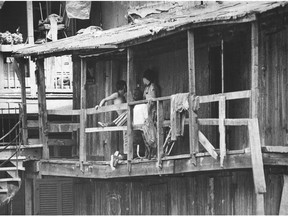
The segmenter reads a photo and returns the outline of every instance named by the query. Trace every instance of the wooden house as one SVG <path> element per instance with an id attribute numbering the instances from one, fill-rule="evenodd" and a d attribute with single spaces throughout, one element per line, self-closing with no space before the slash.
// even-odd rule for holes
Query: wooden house
<path id="1" fill-rule="evenodd" d="M 28 56 L 36 62 L 37 68 L 36 72 L 38 92 L 39 117 L 38 121 L 41 149 L 42 153 L 38 160 L 24 162 L 25 213 L 30 214 L 235 214 L 284 214 L 288 213 L 287 186 L 287 105 L 287 2 L 204 2 L 181 3 L 163 2 L 150 3 L 124 2 L 104 3 L 101 7 L 104 29 L 14 51 L 14 66 L 21 79 L 23 108 L 25 104 L 24 58 Z M 157 156 L 149 160 L 135 155 L 136 143 L 134 134 L 143 127 L 135 124 L 134 108 L 140 104 L 147 104 L 147 100 L 133 101 L 132 93 L 138 84 L 143 87 L 142 80 L 143 72 L 148 68 L 156 71 L 162 96 L 153 99 L 157 108 Z M 44 71 L 44 59 L 53 56 L 69 55 L 73 57 L 73 110 L 47 110 Z M 172 99 L 182 93 L 188 93 L 189 108 L 184 116 L 184 132 L 167 151 L 165 143 L 171 122 Z M 116 105 L 109 104 L 96 110 L 95 106 L 104 97 L 115 91 L 114 86 L 119 78 L 127 81 L 127 103 Z M 127 160 L 121 160 L 113 170 L 110 165 L 111 156 L 116 150 L 123 151 L 122 131 L 128 131 L 128 151 Z M 128 110 L 126 126 L 99 127 L 98 122 L 114 120 L 116 110 Z M 27 121 L 24 107 L 23 124 L 23 139 L 27 147 L 27 125 L 37 123 Z M 72 122 L 51 122 L 54 116 L 73 116 Z M 54 148 L 48 146 L 51 134 L 60 134 Z M 128 24 L 119 23 L 119 15 L 126 15 L 133 21 Z M 50 156 L 58 148 L 66 151 L 58 151 L 57 158 Z M 194 109 L 195 101 L 199 102 L 200 109 Z"/>

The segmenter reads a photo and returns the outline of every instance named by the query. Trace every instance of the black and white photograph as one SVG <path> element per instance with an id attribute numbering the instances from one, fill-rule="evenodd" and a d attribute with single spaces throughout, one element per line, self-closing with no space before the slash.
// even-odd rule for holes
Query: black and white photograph
<path id="1" fill-rule="evenodd" d="M 17 1 L 0 1 L 0 215 L 288 215 L 288 1 L 184 1 L 143 1 L 139 0 L 123 1 Z"/>

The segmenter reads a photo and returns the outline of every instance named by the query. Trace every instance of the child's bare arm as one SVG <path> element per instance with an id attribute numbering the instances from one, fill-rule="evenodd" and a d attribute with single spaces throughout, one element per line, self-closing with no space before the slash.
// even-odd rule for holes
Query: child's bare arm
<path id="1" fill-rule="evenodd" d="M 95 107 L 97 110 L 98 107 L 102 107 L 105 103 L 111 100 L 113 100 L 117 98 L 118 97 L 118 93 L 116 92 L 107 97 L 101 100 L 101 101 L 98 106 L 97 104 Z"/>

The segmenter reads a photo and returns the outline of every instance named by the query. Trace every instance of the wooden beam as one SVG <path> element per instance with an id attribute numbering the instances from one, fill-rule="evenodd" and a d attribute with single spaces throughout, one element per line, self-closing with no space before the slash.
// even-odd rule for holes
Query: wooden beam
<path id="1" fill-rule="evenodd" d="M 214 147 L 204 135 L 200 130 L 198 134 L 199 140 L 199 141 L 211 156 L 215 159 L 217 159 L 218 155 L 216 152 Z"/>
<path id="2" fill-rule="evenodd" d="M 72 139 L 49 139 L 48 142 L 48 146 L 71 146 L 76 145 L 76 141 Z M 40 144 L 40 140 L 38 139 L 28 139 L 28 141 L 29 145 L 33 146 L 33 145 L 35 146 L 39 144 Z M 42 145 L 41 146 L 42 148 Z"/>
<path id="3" fill-rule="evenodd" d="M 225 125 L 224 121 L 226 116 L 226 101 L 225 96 L 222 96 L 219 101 L 219 124 L 220 144 L 220 163 L 222 168 L 223 166 L 224 158 L 226 155 L 226 134 Z"/>
<path id="4" fill-rule="evenodd" d="M 224 77 L 224 41 L 225 40 L 221 39 L 221 93 L 224 93 L 225 91 L 224 80 L 225 82 Z"/>
<path id="5" fill-rule="evenodd" d="M 86 72 L 87 68 L 86 59 L 81 58 L 81 103 L 80 126 L 80 141 L 79 158 L 81 167 L 84 162 L 86 162 L 86 156 L 87 158 L 86 151 L 86 136 L 85 132 L 87 115 L 86 114 Z"/>
<path id="6" fill-rule="evenodd" d="M 226 100 L 232 100 L 239 99 L 250 98 L 251 94 L 251 90 L 246 90 L 242 91 L 239 91 L 224 93 L 215 94 L 202 96 L 199 96 L 200 103 L 206 103 L 215 102 L 219 101 L 221 96 L 225 96 Z"/>
<path id="7" fill-rule="evenodd" d="M 132 101 L 133 100 L 132 93 L 133 89 L 131 88 L 132 86 L 133 81 L 134 65 L 134 52 L 132 48 L 128 48 L 127 51 L 127 99 L 128 103 Z M 132 106 L 128 106 L 127 122 L 127 126 L 128 146 L 128 153 L 127 157 L 128 161 L 131 161 L 133 158 L 133 124 L 132 126 L 133 118 L 133 110 Z M 128 163 L 128 168 L 130 172 L 130 166 Z"/>
<path id="8" fill-rule="evenodd" d="M 226 119 L 228 118 L 224 119 L 224 125 L 227 126 L 247 126 L 250 119 Z M 208 119 L 204 118 L 206 119 L 198 119 L 199 124 L 202 125 L 219 125 L 219 119 L 215 118 L 206 118 Z"/>
<path id="9" fill-rule="evenodd" d="M 47 110 L 48 115 L 67 115 L 71 116 L 72 115 L 80 115 L 81 111 L 82 110 Z"/>
<path id="10" fill-rule="evenodd" d="M 23 61 L 20 60 L 15 58 L 15 60 L 13 63 L 13 68 L 17 75 L 21 86 L 21 97 L 22 105 L 20 111 L 21 109 L 21 113 L 22 127 L 22 136 L 23 144 L 26 145 L 28 144 L 28 139 L 27 120 L 27 110 L 26 89 L 25 74 L 24 65 Z M 17 63 L 19 63 L 20 67 L 19 67 Z"/>
<path id="11" fill-rule="evenodd" d="M 51 133 L 63 133 L 76 131 L 80 128 L 80 124 L 78 123 L 49 123 L 48 126 L 48 132 Z"/>
<path id="12" fill-rule="evenodd" d="M 110 96 L 113 92 L 113 60 L 111 59 L 108 61 L 106 61 L 105 80 L 105 97 L 106 97 Z M 105 132 L 101 134 L 101 140 L 106 143 L 104 153 L 104 158 L 111 158 L 111 155 L 114 154 L 115 151 L 118 150 L 115 144 L 110 141 L 112 141 L 111 132 L 107 131 L 105 131 Z M 104 122 L 111 122 L 112 120 L 112 114 L 111 112 L 107 112 L 105 113 L 104 114 Z M 123 137 L 123 143 L 124 145 L 124 137 L 126 133 L 125 131 L 122 131 Z M 124 146 L 123 144 L 123 152 L 125 154 L 124 150 L 126 150 Z M 87 114 L 87 109 L 86 112 Z M 87 131 L 86 129 L 85 132 Z"/>
<path id="13" fill-rule="evenodd" d="M 162 96 L 164 97 L 150 98 L 149 100 L 145 100 L 133 101 L 129 102 L 128 105 L 134 105 L 148 103 L 148 101 L 161 101 L 170 100 L 171 98 L 171 96 Z"/>
<path id="14" fill-rule="evenodd" d="M 193 109 L 193 102 L 192 98 L 196 93 L 196 83 L 195 56 L 195 44 L 194 33 L 192 30 L 188 30 L 190 31 L 187 31 L 187 35 L 188 41 L 187 40 L 188 46 L 188 62 L 189 92 L 191 95 L 189 98 L 189 142 L 191 158 L 192 158 L 194 164 L 196 163 L 195 156 L 194 154 L 198 152 L 199 151 L 198 140 L 198 130 L 197 115 Z"/>
<path id="15" fill-rule="evenodd" d="M 265 146 L 263 147 L 262 148 L 262 152 L 266 152 L 270 153 L 268 152 L 277 153 L 288 153 L 288 146 Z"/>
<path id="16" fill-rule="evenodd" d="M 4 90 L 5 84 L 4 69 L 4 61 L 5 63 L 4 59 L 4 55 L 1 51 L 0 54 L 0 71 L 2 71 L 2 73 L 0 73 L 0 89 L 1 91 Z"/>
<path id="17" fill-rule="evenodd" d="M 27 23 L 28 40 L 28 44 L 34 44 L 34 32 L 33 15 L 33 2 L 31 1 L 26 1 Z"/>
<path id="18" fill-rule="evenodd" d="M 261 148 L 260 137 L 260 133 L 258 123 L 258 119 L 251 119 L 248 125 L 249 137 L 249 138 L 251 153 L 252 162 L 253 176 L 255 191 L 256 194 L 262 193 L 266 193 L 266 185 L 264 171 L 262 155 Z"/>
<path id="19" fill-rule="evenodd" d="M 191 157 L 182 159 L 180 158 L 176 160 L 167 160 L 163 159 L 162 166 L 162 170 L 157 167 L 158 160 L 151 160 L 143 161 L 139 160 L 131 162 L 132 169 L 132 173 L 127 170 L 127 163 L 125 162 L 118 164 L 116 169 L 112 170 L 108 162 L 95 164 L 96 163 L 84 164 L 83 173 L 80 169 L 79 162 L 75 161 L 59 160 L 46 160 L 48 161 L 41 160 L 39 163 L 39 170 L 41 175 L 58 176 L 76 177 L 83 178 L 99 178 L 103 179 L 112 178 L 131 177 L 153 175 L 179 174 L 203 171 L 213 171 L 227 169 L 247 169 L 252 167 L 251 160 L 251 156 L 248 154 L 238 154 L 234 155 L 227 155 L 227 160 L 223 168 L 220 165 L 219 160 L 215 160 L 214 158 L 205 156 L 196 158 L 198 166 L 195 166 L 191 161 Z"/>
<path id="20" fill-rule="evenodd" d="M 47 116 L 46 97 L 45 77 L 44 68 L 44 59 L 38 59 L 36 62 L 38 68 L 37 72 L 37 76 L 38 94 L 38 109 L 39 115 L 38 113 L 39 119 L 39 137 L 41 141 L 41 144 L 43 144 L 43 149 L 42 154 L 43 159 L 49 159 L 48 137 L 47 124 Z"/>
<path id="21" fill-rule="evenodd" d="M 258 96 L 259 92 L 258 83 L 258 60 L 259 56 L 258 52 L 259 48 L 259 40 L 258 33 L 259 35 L 258 22 L 256 21 L 251 23 L 251 98 L 250 103 L 251 107 L 250 110 L 250 114 L 251 118 L 258 118 L 258 103 L 259 101 Z"/>
<path id="22" fill-rule="evenodd" d="M 161 168 L 162 168 L 162 164 L 163 150 L 164 139 L 163 134 L 163 128 L 164 114 L 163 105 L 163 101 L 157 101 L 157 153 L 158 167 Z"/>
<path id="23" fill-rule="evenodd" d="M 284 173 L 283 178 L 283 182 L 284 180 L 283 186 L 281 200 L 280 204 L 279 215 L 287 215 L 288 209 L 288 175 L 285 175 Z"/>
<path id="24" fill-rule="evenodd" d="M 101 127 L 87 128 L 85 129 L 85 133 L 103 132 L 116 131 L 125 131 L 127 130 L 127 126 L 115 126 L 111 127 Z"/>
<path id="25" fill-rule="evenodd" d="M 260 194 L 258 192 L 256 195 L 256 215 L 265 215 L 264 200 L 264 194 Z"/>
<path id="26" fill-rule="evenodd" d="M 25 215 L 31 215 L 34 213 L 32 212 L 33 206 L 33 180 L 29 178 L 26 177 L 24 183 L 25 181 Z"/>

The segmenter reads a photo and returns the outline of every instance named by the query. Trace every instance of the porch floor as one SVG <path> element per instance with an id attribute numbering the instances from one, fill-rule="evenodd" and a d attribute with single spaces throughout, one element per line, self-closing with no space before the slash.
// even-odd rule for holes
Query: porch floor
<path id="1" fill-rule="evenodd" d="M 231 169 L 243 169 L 252 168 L 251 155 L 250 151 L 240 150 L 228 151 L 224 161 L 223 167 L 220 166 L 220 160 L 216 160 L 206 153 L 198 153 L 196 156 L 196 164 L 194 164 L 189 154 L 183 155 L 163 157 L 162 161 L 162 165 L 160 169 L 157 159 L 153 159 L 149 160 L 145 159 L 134 159 L 130 162 L 124 161 L 119 161 L 119 162 L 114 170 L 110 167 L 110 161 L 91 161 L 81 164 L 80 164 L 78 159 L 53 159 L 36 161 L 38 169 L 40 175 L 61 176 L 70 177 L 93 178 L 105 179 L 109 178 L 130 177 L 156 175 L 165 175 L 186 173 L 191 172 L 224 170 Z M 265 166 L 288 166 L 288 156 L 287 158 L 288 151 L 276 152 L 274 148 L 273 153 L 267 147 L 263 147 L 262 150 L 263 162 Z"/>

